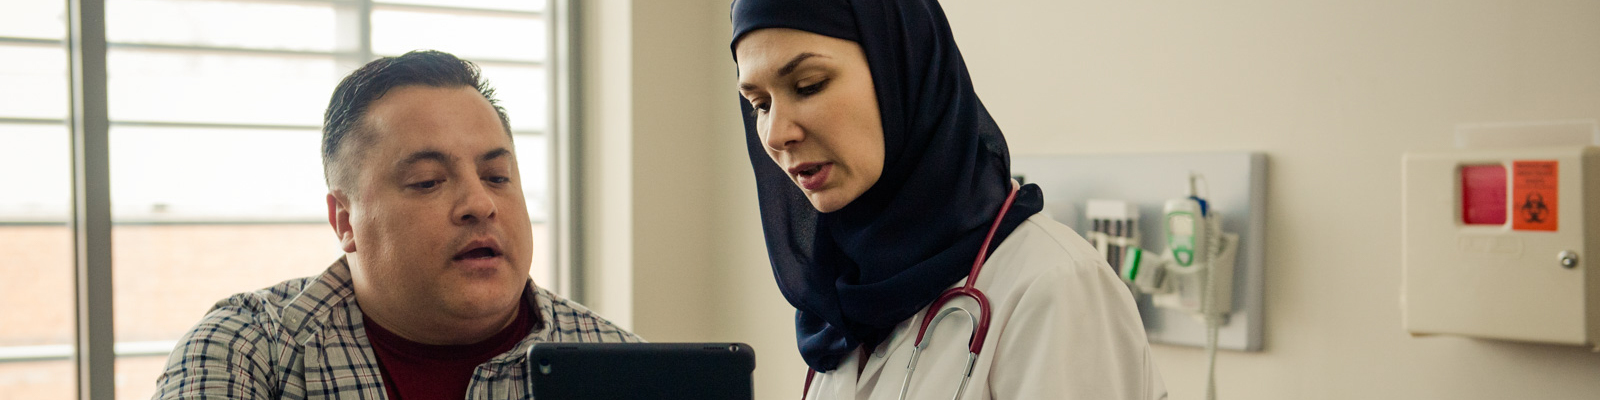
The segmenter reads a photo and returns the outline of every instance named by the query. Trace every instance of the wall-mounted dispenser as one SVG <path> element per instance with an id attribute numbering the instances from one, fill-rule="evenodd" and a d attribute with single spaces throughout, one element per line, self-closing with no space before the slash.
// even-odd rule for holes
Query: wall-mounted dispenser
<path id="1" fill-rule="evenodd" d="M 1600 147 L 1576 145 L 1570 146 L 1471 149 L 1408 153 L 1403 156 L 1402 227 L 1403 289 L 1401 297 L 1405 329 L 1413 335 L 1446 334 L 1521 341 L 1589 346 L 1600 344 L 1600 271 L 1594 267 L 1600 255 Z"/>

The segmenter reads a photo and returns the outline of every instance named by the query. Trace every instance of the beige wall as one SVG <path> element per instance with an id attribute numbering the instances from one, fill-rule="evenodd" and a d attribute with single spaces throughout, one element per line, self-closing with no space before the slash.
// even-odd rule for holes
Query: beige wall
<path id="1" fill-rule="evenodd" d="M 1405 1 L 1212 1 L 1204 2 L 950 1 L 946 7 L 979 91 L 1019 154 L 1167 151 L 1191 148 L 1260 150 L 1269 154 L 1265 353 L 1223 353 L 1218 362 L 1220 397 L 1234 399 L 1473 398 L 1600 398 L 1600 356 L 1585 349 L 1451 338 L 1411 338 L 1402 330 L 1400 310 L 1400 155 L 1407 150 L 1448 148 L 1457 123 L 1600 117 L 1600 1 Z M 1196 349 L 1156 346 L 1156 358 L 1176 399 L 1201 398 L 1205 356 Z"/>
<path id="2" fill-rule="evenodd" d="M 744 147 L 734 83 L 735 75 L 727 42 L 730 32 L 726 0 L 651 1 L 600 0 L 584 2 L 584 122 L 584 183 L 586 284 L 589 306 L 653 341 L 739 341 L 749 343 L 758 350 L 757 393 L 762 398 L 789 398 L 798 392 L 805 370 L 794 348 L 791 309 L 778 293 L 767 265 L 756 208 L 754 185 Z"/>
<path id="3" fill-rule="evenodd" d="M 705 133 L 713 113 L 708 106 L 710 79 L 703 66 L 712 64 L 704 40 L 711 28 L 691 22 L 704 16 L 673 2 L 613 0 L 583 3 L 583 77 L 583 168 L 579 173 L 584 186 L 586 301 L 590 307 L 656 341 L 705 340 L 710 328 L 705 322 L 715 319 L 711 290 L 707 290 L 713 252 L 709 240 L 713 227 L 706 195 L 716 183 L 705 149 L 715 137 Z"/>
<path id="4" fill-rule="evenodd" d="M 1219 397 L 1230 399 L 1449 398 L 1453 399 L 1590 398 L 1600 395 L 1600 355 L 1584 349 L 1443 337 L 1411 338 L 1402 330 L 1399 309 L 1399 158 L 1406 150 L 1446 148 L 1456 123 L 1600 118 L 1600 1 L 1215 1 L 1201 2 L 1012 0 L 1006 1 L 949 0 L 944 3 L 977 87 L 1017 154 L 1162 151 L 1194 149 L 1258 150 L 1269 155 L 1266 352 L 1222 354 L 1218 363 Z M 794 353 L 791 310 L 777 293 L 765 259 L 748 163 L 744 155 L 727 48 L 727 1 L 593 1 L 586 31 L 605 40 L 590 48 L 588 101 L 589 268 L 595 308 L 622 318 L 652 340 L 739 340 L 758 348 L 757 395 L 764 399 L 792 398 L 805 372 Z M 1198 399 L 1203 386 L 1204 356 L 1197 349 L 1155 346 L 1156 357 L 1175 399 Z"/>

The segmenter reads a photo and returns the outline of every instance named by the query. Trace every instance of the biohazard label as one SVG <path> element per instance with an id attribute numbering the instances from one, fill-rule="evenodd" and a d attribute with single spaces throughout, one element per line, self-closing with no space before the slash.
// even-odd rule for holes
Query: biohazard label
<path id="1" fill-rule="evenodd" d="M 1558 163 L 1554 161 L 1514 161 L 1512 177 L 1513 230 L 1558 231 Z"/>

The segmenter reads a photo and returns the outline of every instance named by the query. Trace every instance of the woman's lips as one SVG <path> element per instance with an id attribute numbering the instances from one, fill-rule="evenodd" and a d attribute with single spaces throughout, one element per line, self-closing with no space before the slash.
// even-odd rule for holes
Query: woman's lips
<path id="1" fill-rule="evenodd" d="M 814 168 L 816 172 L 808 173 L 796 173 L 797 183 L 804 189 L 810 191 L 814 191 L 819 189 L 825 185 L 831 171 L 832 163 L 824 163 L 817 166 L 802 168 L 802 170 L 809 170 Z"/>

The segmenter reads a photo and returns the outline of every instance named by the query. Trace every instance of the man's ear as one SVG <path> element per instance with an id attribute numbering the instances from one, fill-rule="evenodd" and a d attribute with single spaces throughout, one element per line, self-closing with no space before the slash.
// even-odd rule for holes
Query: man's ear
<path id="1" fill-rule="evenodd" d="M 353 228 L 350 223 L 349 202 L 343 191 L 338 189 L 330 191 L 326 198 L 328 213 L 328 220 L 340 242 L 342 250 L 347 253 L 356 253 L 356 247 Z"/>

